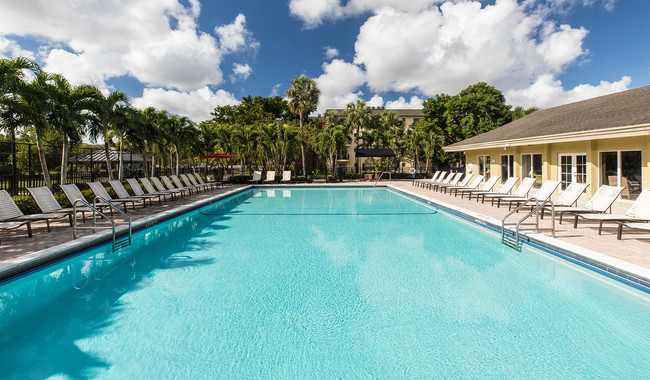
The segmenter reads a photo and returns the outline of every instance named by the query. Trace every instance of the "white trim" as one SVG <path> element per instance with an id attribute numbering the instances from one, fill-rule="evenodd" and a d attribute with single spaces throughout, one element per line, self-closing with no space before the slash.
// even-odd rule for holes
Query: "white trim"
<path id="1" fill-rule="evenodd" d="M 628 137 L 643 136 L 650 135 L 650 124 L 640 124 L 636 125 L 592 130 L 540 136 L 534 136 L 517 139 L 510 139 L 471 144 L 463 145 L 449 149 L 445 147 L 442 148 L 447 152 L 457 152 L 484 149 L 497 148 L 503 148 L 507 145 L 512 147 L 517 146 L 521 146 L 568 142 Z"/>

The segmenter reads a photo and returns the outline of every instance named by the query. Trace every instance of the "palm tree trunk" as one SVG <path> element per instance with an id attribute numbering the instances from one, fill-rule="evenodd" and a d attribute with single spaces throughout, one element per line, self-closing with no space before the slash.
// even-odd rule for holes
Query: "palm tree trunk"
<path id="1" fill-rule="evenodd" d="M 175 173 L 178 177 L 179 173 L 179 153 L 177 148 L 175 151 L 176 163 L 175 169 Z"/>
<path id="2" fill-rule="evenodd" d="M 67 134 L 64 134 L 63 137 L 61 165 L 61 172 L 60 185 L 62 185 L 66 184 L 67 176 L 67 163 L 68 159 L 69 141 Z"/>
<path id="3" fill-rule="evenodd" d="M 37 147 L 38 151 L 38 155 L 46 186 L 51 190 L 52 188 L 52 184 L 50 175 L 46 160 L 45 155 L 42 138 L 41 134 L 37 130 L 36 135 Z"/>
<path id="4" fill-rule="evenodd" d="M 144 177 L 149 178 L 148 172 L 149 174 L 148 167 L 148 159 L 146 150 L 142 151 L 143 163 L 142 169 L 143 167 L 143 173 Z"/>
<path id="5" fill-rule="evenodd" d="M 109 154 L 108 133 L 109 132 L 105 132 L 104 135 L 104 148 L 106 157 L 106 161 L 108 176 L 110 181 L 111 181 L 115 178 L 113 178 L 112 167 L 111 162 Z"/>
<path id="6" fill-rule="evenodd" d="M 304 142 L 303 121 L 303 116 L 302 112 L 303 111 L 299 112 L 300 122 L 301 143 L 302 160 L 303 172 L 303 176 L 305 177 L 305 181 L 307 179 L 306 172 L 306 164 L 305 151 Z"/>
<path id="7" fill-rule="evenodd" d="M 122 137 L 120 137 L 119 144 L 119 160 L 118 173 L 118 177 L 119 181 L 122 181 L 123 175 L 123 141 Z"/>
<path id="8" fill-rule="evenodd" d="M 151 171 L 151 177 L 154 177 L 155 175 L 155 156 L 156 158 L 155 152 L 152 152 L 152 156 Z"/>

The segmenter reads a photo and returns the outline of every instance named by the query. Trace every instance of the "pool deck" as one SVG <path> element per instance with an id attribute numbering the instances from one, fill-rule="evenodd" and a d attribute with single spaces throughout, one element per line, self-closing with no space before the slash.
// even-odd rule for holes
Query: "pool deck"
<path id="1" fill-rule="evenodd" d="M 598 224 L 581 223 L 577 229 L 573 228 L 572 218 L 570 216 L 560 225 L 556 223 L 556 238 L 551 238 L 550 231 L 529 235 L 536 236 L 540 240 L 566 248 L 629 273 L 633 273 L 643 278 L 650 278 L 650 233 L 639 232 L 629 229 L 624 232 L 622 240 L 616 240 L 616 223 L 605 224 L 602 235 L 598 235 Z M 44 222 L 32 223 L 33 238 L 28 238 L 25 227 L 0 231 L 0 270 L 18 264 L 22 264 L 40 253 L 62 245 L 73 246 L 72 229 L 65 218 L 51 223 L 52 232 L 48 233 Z M 412 186 L 411 181 L 393 181 L 390 185 L 396 189 L 433 202 L 475 218 L 482 219 L 494 224 L 500 224 L 501 219 L 509 212 L 507 207 L 490 206 L 489 202 L 483 204 L 470 200 Z M 168 214 L 176 210 L 190 207 L 194 204 L 207 201 L 217 196 L 241 190 L 246 185 L 230 185 L 222 189 L 218 189 L 171 201 L 165 202 L 144 208 L 137 206 L 135 210 L 128 209 L 133 222 L 150 220 L 162 214 Z M 617 203 L 613 207 L 613 213 L 626 213 L 630 204 Z M 80 230 L 80 241 L 92 239 L 92 230 Z M 546 216 L 540 226 L 546 228 L 550 227 L 550 217 Z M 372 185 L 373 183 L 350 182 L 346 185 Z M 587 201 L 581 198 L 579 205 L 584 205 Z M 381 185 L 389 185 L 386 181 Z"/>

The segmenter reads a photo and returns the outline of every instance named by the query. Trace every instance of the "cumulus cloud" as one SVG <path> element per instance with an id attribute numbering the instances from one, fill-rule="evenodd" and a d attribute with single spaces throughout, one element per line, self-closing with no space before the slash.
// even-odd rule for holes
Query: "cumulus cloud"
<path id="1" fill-rule="evenodd" d="M 239 14 L 235 19 L 235 20 L 232 24 L 216 27 L 215 32 L 219 38 L 221 51 L 225 53 L 230 53 L 248 49 L 256 49 L 259 47 L 259 43 L 253 37 L 252 33 L 246 29 L 246 18 L 243 14 Z"/>
<path id="2" fill-rule="evenodd" d="M 185 115 L 197 123 L 211 118 L 210 112 L 217 106 L 238 104 L 240 102 L 230 93 L 221 89 L 214 92 L 206 86 L 200 88 L 188 92 L 184 92 L 159 88 L 150 88 L 144 89 L 142 97 L 133 99 L 131 104 L 140 109 L 144 109 L 148 107 L 154 107 L 157 109 L 164 109 L 173 114 Z"/>
<path id="3" fill-rule="evenodd" d="M 514 0 L 498 0 L 495 4 L 482 7 L 480 2 L 447 3 L 416 13 L 409 13 L 389 8 L 384 8 L 368 19 L 361 28 L 355 44 L 356 53 L 354 63 L 365 67 L 369 86 L 376 91 L 415 91 L 430 96 L 440 92 L 455 93 L 470 84 L 480 81 L 488 82 L 500 88 L 511 88 L 519 86 L 542 74 L 559 72 L 572 62 L 587 53 L 582 46 L 582 42 L 587 33 L 585 29 L 574 29 L 567 25 L 557 26 L 538 15 L 526 13 L 526 9 Z"/>
<path id="4" fill-rule="evenodd" d="M 384 8 L 389 8 L 400 11 L 415 13 L 445 3 L 464 3 L 468 0 L 411 0 L 407 1 L 401 0 L 349 0 L 345 2 L 338 0 L 290 0 L 289 5 L 290 13 L 301 20 L 307 28 L 313 28 L 328 20 L 332 21 L 348 17 L 353 17 L 368 13 L 375 13 Z M 522 0 L 521 2 L 524 6 L 533 8 L 548 13 L 563 13 L 576 6 L 593 6 L 599 4 L 606 9 L 611 11 L 618 0 Z"/>
<path id="5" fill-rule="evenodd" d="M 626 76 L 615 82 L 601 81 L 597 86 L 586 84 L 579 85 L 567 91 L 564 90 L 561 81 L 554 79 L 552 75 L 541 75 L 531 86 L 521 89 L 516 89 L 505 91 L 505 95 L 508 103 L 514 106 L 522 106 L 527 107 L 534 106 L 545 108 L 561 105 L 625 90 L 628 88 L 632 81 L 630 77 Z"/>
<path id="6" fill-rule="evenodd" d="M 0 58 L 10 58 L 22 56 L 27 58 L 34 59 L 34 52 L 27 50 L 22 49 L 16 41 L 0 36 Z"/>
<path id="7" fill-rule="evenodd" d="M 224 55 L 256 48 L 260 45 L 245 28 L 245 17 L 239 14 L 231 24 L 217 27 L 215 33 L 219 40 L 212 35 L 200 31 L 197 24 L 200 8 L 199 0 L 191 0 L 187 6 L 179 0 L 156 1 L 144 0 L 120 0 L 101 2 L 72 2 L 60 0 L 23 0 L 15 2 L 4 2 L 0 25 L 0 36 L 14 35 L 39 39 L 43 44 L 38 49 L 45 63 L 44 70 L 62 73 L 74 83 L 92 83 L 100 85 L 110 78 L 130 75 L 147 86 L 177 89 L 187 91 L 207 85 L 215 85 L 224 81 L 220 65 Z"/>
<path id="8" fill-rule="evenodd" d="M 323 64 L 323 74 L 316 79 L 317 84 L 321 92 L 321 95 L 317 112 L 324 113 L 324 110 L 330 108 L 339 108 L 350 102 L 360 98 L 363 94 L 359 89 L 365 82 L 365 76 L 363 70 L 355 64 L 349 63 L 335 58 L 332 62 Z"/>
<path id="9" fill-rule="evenodd" d="M 252 73 L 252 69 L 248 64 L 244 64 L 234 63 L 233 68 L 233 76 L 231 77 L 233 82 L 238 79 L 243 80 L 247 79 L 250 75 Z"/>
<path id="10" fill-rule="evenodd" d="M 391 109 L 422 109 L 423 105 L 424 99 L 417 96 L 413 96 L 407 101 L 404 97 L 400 96 L 398 99 L 391 101 L 386 102 L 386 108 Z"/>
<path id="11" fill-rule="evenodd" d="M 327 47 L 324 47 L 324 52 L 325 56 L 327 59 L 331 59 L 335 58 L 339 56 L 339 50 L 335 48 L 329 46 L 325 46 Z"/>

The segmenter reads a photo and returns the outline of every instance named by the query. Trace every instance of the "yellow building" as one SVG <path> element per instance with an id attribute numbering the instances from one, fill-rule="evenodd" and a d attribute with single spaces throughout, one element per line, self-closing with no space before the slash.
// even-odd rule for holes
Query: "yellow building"
<path id="1" fill-rule="evenodd" d="M 538 111 L 491 131 L 445 147 L 446 152 L 464 152 L 466 156 L 466 169 L 472 169 L 474 174 L 499 174 L 504 182 L 510 175 L 522 178 L 529 176 L 537 178 L 538 183 L 547 180 L 560 180 L 562 190 L 571 182 L 588 183 L 587 196 L 592 196 L 600 185 L 612 185 L 625 186 L 621 199 L 634 200 L 643 189 L 650 188 L 650 85 L 639 88 Z"/>
<path id="2" fill-rule="evenodd" d="M 355 154 L 357 147 L 356 130 L 352 135 L 348 137 L 348 143 L 345 149 L 338 152 L 336 161 L 337 167 L 346 170 L 357 171 L 357 165 L 360 172 L 374 170 L 374 164 L 372 158 L 357 158 Z M 374 116 L 379 115 L 387 111 L 391 111 L 397 114 L 399 118 L 403 121 L 406 128 L 411 128 L 419 121 L 423 118 L 423 114 L 422 109 L 387 109 L 384 107 L 367 107 L 369 114 Z M 325 112 L 334 111 L 339 115 L 339 119 L 345 119 L 346 116 L 345 109 L 329 109 Z M 410 169 L 410 163 L 403 163 L 404 170 Z"/>

